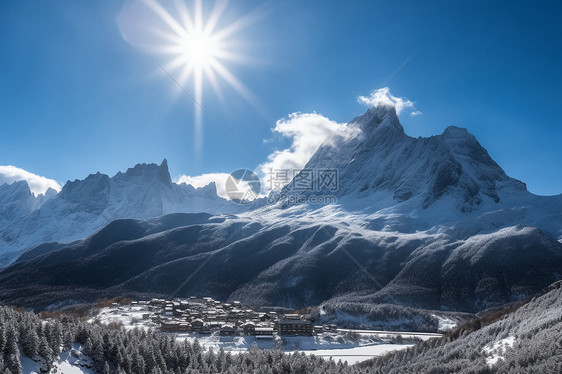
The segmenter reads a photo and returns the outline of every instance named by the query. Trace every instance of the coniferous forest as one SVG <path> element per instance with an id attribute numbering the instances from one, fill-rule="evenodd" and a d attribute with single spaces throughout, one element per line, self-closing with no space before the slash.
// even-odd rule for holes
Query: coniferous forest
<path id="1" fill-rule="evenodd" d="M 531 300 L 515 304 L 510 307 L 488 312 L 449 332 L 443 337 L 420 342 L 407 350 L 394 352 L 372 360 L 351 366 L 344 363 L 299 353 L 287 354 L 280 350 L 262 350 L 255 348 L 246 353 L 232 355 L 223 351 L 206 350 L 199 344 L 174 339 L 173 335 L 150 331 L 89 323 L 78 318 L 62 314 L 55 317 L 43 318 L 36 314 L 4 306 L 0 308 L 0 372 L 7 374 L 22 373 L 21 357 L 26 356 L 42 363 L 41 371 L 48 372 L 57 355 L 79 345 L 82 353 L 90 359 L 90 368 L 97 373 L 247 373 L 298 374 L 367 373 L 502 373 L 506 372 L 549 373 L 562 372 L 562 283 L 556 283 L 546 293 Z"/>

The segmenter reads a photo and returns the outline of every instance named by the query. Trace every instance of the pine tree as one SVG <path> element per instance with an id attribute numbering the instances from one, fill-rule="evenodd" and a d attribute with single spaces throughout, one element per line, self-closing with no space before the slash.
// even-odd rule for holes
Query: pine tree
<path id="1" fill-rule="evenodd" d="M 107 361 L 106 360 L 103 371 L 102 370 L 102 374 L 112 374 L 112 371 Z"/>
<path id="2" fill-rule="evenodd" d="M 6 365 L 9 371 L 14 374 L 22 374 L 22 368 L 21 364 L 19 351 L 16 353 L 11 353 L 8 357 L 6 363 Z"/>
<path id="3" fill-rule="evenodd" d="M 62 331 L 61 327 L 60 322 L 56 321 L 47 324 L 46 332 L 47 338 L 49 345 L 54 353 L 57 354 L 60 350 L 62 343 Z"/>
<path id="4" fill-rule="evenodd" d="M 19 335 L 17 331 L 14 327 L 10 325 L 7 329 L 6 332 L 6 341 L 4 347 L 4 355 L 8 355 L 14 352 L 14 345 L 17 349 L 18 338 L 19 340 Z"/>
<path id="5" fill-rule="evenodd" d="M 0 358 L 4 351 L 6 343 L 7 338 L 6 337 L 5 323 L 1 317 L 0 319 Z"/>
<path id="6" fill-rule="evenodd" d="M 73 347 L 74 342 L 74 338 L 73 334 L 69 331 L 68 330 L 64 332 L 63 337 L 63 349 L 66 351 L 70 351 Z"/>
<path id="7" fill-rule="evenodd" d="M 105 361 L 104 356 L 104 352 L 103 347 L 101 341 L 97 340 L 92 344 L 91 352 L 88 355 L 92 360 L 97 371 L 102 371 L 104 366 Z"/>
<path id="8" fill-rule="evenodd" d="M 35 357 L 38 353 L 39 349 L 39 338 L 37 334 L 35 329 L 29 329 L 25 335 L 23 335 L 21 341 L 23 352 L 25 355 L 31 358 Z"/>
<path id="9" fill-rule="evenodd" d="M 146 366 L 144 360 L 141 355 L 137 352 L 136 351 L 132 358 L 132 363 L 131 367 L 134 373 L 144 373 L 146 368 Z"/>
<path id="10" fill-rule="evenodd" d="M 54 357 L 54 354 L 49 345 L 46 338 L 44 336 L 40 338 L 38 352 L 40 356 L 44 358 L 45 365 L 44 365 L 47 371 L 49 371 L 52 366 Z"/>

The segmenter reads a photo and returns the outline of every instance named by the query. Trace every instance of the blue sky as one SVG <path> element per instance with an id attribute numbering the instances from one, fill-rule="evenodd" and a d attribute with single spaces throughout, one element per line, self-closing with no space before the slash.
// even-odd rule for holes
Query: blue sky
<path id="1" fill-rule="evenodd" d="M 223 97 L 221 101 L 207 82 L 203 82 L 203 105 L 250 152 L 249 156 L 203 113 L 203 146 L 200 155 L 194 149 L 194 104 L 187 95 L 178 94 L 174 82 L 162 72 L 144 48 L 124 40 L 117 20 L 127 2 L 107 1 L 90 2 L 36 1 L 1 2 L 0 12 L 0 165 L 12 165 L 63 183 L 99 171 L 111 175 L 141 162 L 158 162 L 167 157 L 172 177 L 230 171 L 242 167 L 256 168 L 276 149 L 288 148 L 290 140 L 272 132 L 277 121 L 295 112 L 316 112 L 336 122 L 345 122 L 366 109 L 356 102 L 358 97 L 386 85 L 394 96 L 410 99 L 423 114 L 411 117 L 406 111 L 399 117 L 410 136 L 428 136 L 441 133 L 449 124 L 468 128 L 510 176 L 526 181 L 530 191 L 539 194 L 562 194 L 561 100 L 562 96 L 562 5 L 558 2 L 452 1 L 286 1 L 265 3 L 246 0 L 230 1 L 221 20 L 226 25 L 259 8 L 266 14 L 230 37 L 239 53 L 253 57 L 254 62 L 224 64 L 260 100 L 257 109 L 224 81 L 219 81 Z M 386 81 L 406 59 L 408 63 L 387 83 Z M 175 17 L 173 3 L 164 6 Z M 155 55 L 159 62 L 166 63 L 165 56 Z M 186 88 L 191 91 L 193 84 L 187 81 Z"/>

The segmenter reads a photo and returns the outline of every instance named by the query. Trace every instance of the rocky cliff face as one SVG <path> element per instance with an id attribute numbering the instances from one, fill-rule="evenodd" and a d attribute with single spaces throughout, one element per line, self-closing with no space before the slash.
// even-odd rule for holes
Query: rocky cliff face
<path id="1" fill-rule="evenodd" d="M 25 253 L 20 260 L 0 273 L 0 294 L 7 300 L 20 302 L 42 301 L 43 296 L 80 299 L 86 289 L 91 297 L 121 293 L 148 293 L 169 296 L 209 295 L 221 299 L 239 299 L 250 305 L 280 305 L 294 308 L 322 304 L 337 310 L 341 305 L 390 303 L 432 309 L 477 311 L 530 296 L 562 276 L 562 196 L 540 197 L 526 191 L 524 184 L 506 175 L 474 137 L 464 129 L 449 126 L 443 134 L 427 138 L 407 137 L 392 107 L 373 108 L 348 124 L 347 136 L 327 140 L 313 156 L 305 168 L 331 168 L 339 171 L 339 188 L 334 192 L 339 200 L 332 205 L 253 203 L 233 216 L 230 204 L 217 198 L 213 185 L 200 189 L 171 183 L 166 165 L 141 165 L 110 178 L 100 174 L 67 184 L 56 199 L 51 200 L 2 232 L 18 239 L 39 242 L 58 237 L 75 238 L 115 218 L 148 218 L 168 213 L 189 211 L 219 213 L 198 215 L 174 214 L 154 219 L 114 221 L 90 237 L 70 244 L 45 244 Z"/>
<path id="2" fill-rule="evenodd" d="M 503 191 L 510 193 L 526 193 L 525 184 L 507 176 L 472 135 L 464 129 L 449 127 L 440 135 L 427 138 L 413 138 L 406 135 L 393 107 L 380 106 L 369 110 L 348 124 L 349 132 L 356 135 L 349 138 L 334 137 L 320 147 L 304 168 L 309 169 L 334 168 L 339 171 L 339 188 L 336 194 L 341 197 L 349 196 L 364 199 L 365 204 L 369 204 L 369 197 L 378 192 L 390 193 L 395 203 L 418 198 L 423 208 L 427 208 L 445 196 L 453 197 L 460 211 L 472 211 L 485 200 L 499 203 Z"/>

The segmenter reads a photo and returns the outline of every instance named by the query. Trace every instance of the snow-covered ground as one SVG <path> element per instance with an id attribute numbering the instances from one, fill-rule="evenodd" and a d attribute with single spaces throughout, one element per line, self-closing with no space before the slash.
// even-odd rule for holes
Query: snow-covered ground
<path id="1" fill-rule="evenodd" d="M 331 359 L 337 362 L 340 360 L 343 362 L 347 361 L 348 364 L 353 364 L 383 355 L 389 352 L 408 348 L 412 346 L 412 344 L 374 344 L 372 345 L 360 346 L 352 348 L 338 349 L 310 350 L 302 350 L 303 353 Z"/>
<path id="2" fill-rule="evenodd" d="M 91 360 L 86 356 L 81 353 L 81 346 L 78 344 L 74 344 L 72 351 L 61 352 L 53 364 L 52 368 L 49 372 L 49 374 L 97 374 L 91 367 Z M 20 358 L 22 366 L 22 373 L 27 374 L 41 374 L 42 359 L 35 360 L 21 354 Z"/>
<path id="3" fill-rule="evenodd" d="M 482 350 L 482 353 L 486 355 L 486 361 L 489 366 L 493 366 L 495 364 L 501 359 L 504 360 L 506 351 L 508 348 L 512 348 L 515 342 L 515 336 L 510 336 L 500 340 L 494 343 L 486 345 Z"/>
<path id="4" fill-rule="evenodd" d="M 147 329 L 152 328 L 156 329 L 160 327 L 149 319 L 143 319 L 143 315 L 149 313 L 145 306 L 139 305 L 135 306 L 131 305 L 121 306 L 118 309 L 113 307 L 100 309 L 99 313 L 94 317 L 89 319 L 89 323 L 97 321 L 105 325 L 114 324 L 122 324 L 124 328 L 128 329 L 137 328 L 142 328 Z"/>
<path id="5" fill-rule="evenodd" d="M 359 334 L 363 336 L 376 336 L 383 339 L 386 338 L 395 338 L 401 336 L 402 338 L 411 339 L 418 338 L 416 339 L 427 340 L 433 338 L 441 337 L 443 334 L 435 333 L 414 332 L 400 331 L 394 331 L 372 330 L 365 330 L 343 329 L 338 329 L 339 332 L 351 332 Z"/>
<path id="6" fill-rule="evenodd" d="M 299 352 L 337 360 L 346 361 L 351 364 L 366 360 L 396 350 L 404 349 L 411 346 L 410 341 L 402 344 L 389 344 L 391 340 L 400 336 L 405 339 L 412 339 L 416 338 L 424 340 L 441 336 L 440 334 L 428 333 L 364 330 L 338 329 L 337 331 L 327 332 L 313 336 L 283 337 L 277 336 L 273 339 L 258 339 L 253 336 L 222 337 L 215 333 L 208 335 L 201 335 L 193 333 L 175 333 L 176 338 L 180 340 L 187 340 L 193 343 L 197 340 L 203 347 L 217 351 L 222 349 L 233 354 L 248 352 L 253 347 L 260 349 L 282 349 L 287 353 Z M 129 305 L 117 307 L 102 308 L 96 316 L 90 319 L 90 322 L 98 321 L 103 324 L 122 324 L 124 328 L 146 328 L 156 329 L 160 327 L 148 319 L 142 319 L 148 312 L 143 305 Z"/>
<path id="7" fill-rule="evenodd" d="M 442 315 L 438 315 L 434 314 L 433 316 L 437 318 L 439 320 L 438 331 L 443 332 L 445 332 L 454 328 L 458 325 L 459 321 Z"/>
<path id="8" fill-rule="evenodd" d="M 217 351 L 221 349 L 232 354 L 248 352 L 253 347 L 260 349 L 271 349 L 275 348 L 282 349 L 288 354 L 298 352 L 330 359 L 346 361 L 351 364 L 367 360 L 385 353 L 410 347 L 413 344 L 388 344 L 380 341 L 374 336 L 369 337 L 365 336 L 357 340 L 346 339 L 344 334 L 333 334 L 329 339 L 327 334 L 311 337 L 277 337 L 273 340 L 261 340 L 251 336 L 221 337 L 217 335 L 202 336 L 188 333 L 176 334 L 178 340 L 186 339 L 191 342 L 198 341 L 203 347 Z"/>

